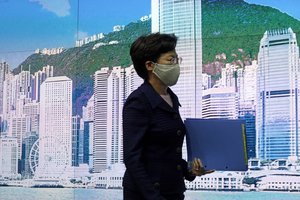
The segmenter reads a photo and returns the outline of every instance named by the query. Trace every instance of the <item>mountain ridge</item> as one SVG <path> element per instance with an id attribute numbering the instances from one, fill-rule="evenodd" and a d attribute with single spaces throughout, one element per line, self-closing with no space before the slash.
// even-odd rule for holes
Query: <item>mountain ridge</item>
<path id="1" fill-rule="evenodd" d="M 300 33 L 300 22 L 284 13 L 282 13 L 276 9 L 266 6 L 261 6 L 247 3 L 242 0 L 230 0 L 226 1 L 216 0 L 202 0 L 202 41 L 203 63 L 203 72 L 211 74 L 216 80 L 220 75 L 220 68 L 226 63 L 234 62 L 242 66 L 256 59 L 259 47 L 259 43 L 265 31 L 272 29 L 285 28 L 291 27 L 296 34 Z M 129 49 L 131 44 L 137 37 L 151 32 L 151 20 L 142 22 L 142 21 L 133 22 L 125 26 L 124 30 L 117 32 L 106 33 L 104 38 L 79 47 L 70 48 L 57 55 L 50 55 L 34 54 L 30 56 L 14 70 L 15 74 L 20 72 L 21 67 L 25 70 L 31 67 L 31 71 L 36 71 L 47 65 L 54 65 L 54 76 L 65 75 L 72 79 L 74 87 L 73 94 L 73 106 L 74 114 L 81 114 L 81 107 L 86 104 L 93 92 L 93 79 L 91 78 L 94 72 L 104 67 L 120 66 L 125 67 L 131 64 L 129 53 Z M 120 41 L 117 44 L 101 46 L 93 50 L 94 45 L 101 42 L 106 43 L 110 41 Z M 216 56 L 221 54 L 226 55 L 226 59 L 219 59 Z M 299 45 L 299 40 L 300 34 L 297 38 Z"/>

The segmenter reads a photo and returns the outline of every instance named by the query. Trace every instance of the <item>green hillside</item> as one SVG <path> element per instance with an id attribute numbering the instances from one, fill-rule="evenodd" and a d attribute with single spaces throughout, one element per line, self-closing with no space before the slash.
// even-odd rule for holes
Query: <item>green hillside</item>
<path id="1" fill-rule="evenodd" d="M 225 53 L 229 62 L 230 62 L 236 58 L 230 54 L 234 53 L 239 55 L 241 53 L 237 49 L 243 49 L 245 54 L 255 60 L 259 49 L 259 43 L 263 35 L 266 30 L 287 28 L 291 27 L 296 34 L 300 32 L 300 21 L 297 20 L 273 8 L 264 6 L 255 5 L 251 5 L 241 0 L 213 0 L 202 0 L 202 23 L 203 45 L 203 64 L 214 61 L 216 54 Z M 300 40 L 300 34 L 298 40 L 298 45 Z"/>
<path id="2" fill-rule="evenodd" d="M 239 61 L 242 63 L 256 58 L 258 52 L 260 40 L 266 30 L 291 27 L 298 36 L 298 44 L 300 44 L 300 22 L 284 13 L 269 7 L 248 4 L 242 0 L 202 0 L 202 26 L 203 48 L 203 71 L 211 74 L 215 77 L 218 77 L 220 69 L 220 64 L 228 62 Z M 109 33 L 102 39 L 77 48 L 69 48 L 60 54 L 48 56 L 49 55 L 34 54 L 28 57 L 19 67 L 14 70 L 15 74 L 19 72 L 22 64 L 24 71 L 31 65 L 31 71 L 36 71 L 47 65 L 53 65 L 55 75 L 65 75 L 69 77 L 73 80 L 74 88 L 73 103 L 74 101 L 74 113 L 81 113 L 81 108 L 93 93 L 93 83 L 92 76 L 95 71 L 103 67 L 120 66 L 127 66 L 131 64 L 129 53 L 130 44 L 139 36 L 151 32 L 151 20 L 143 22 L 140 21 L 128 24 L 123 31 Z M 118 40 L 119 44 L 103 46 L 93 50 L 92 48 L 96 43 L 113 41 Z M 214 65 L 216 60 L 215 56 L 224 52 L 227 59 L 218 60 L 219 66 Z"/>

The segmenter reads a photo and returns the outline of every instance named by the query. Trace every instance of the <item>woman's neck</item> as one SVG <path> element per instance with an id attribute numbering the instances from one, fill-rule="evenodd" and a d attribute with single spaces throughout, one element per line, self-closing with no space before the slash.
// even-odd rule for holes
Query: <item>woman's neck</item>
<path id="1" fill-rule="evenodd" d="M 161 95 L 166 95 L 169 93 L 167 92 L 168 86 L 164 85 L 159 79 L 151 79 L 147 82 L 149 82 L 157 93 Z"/>

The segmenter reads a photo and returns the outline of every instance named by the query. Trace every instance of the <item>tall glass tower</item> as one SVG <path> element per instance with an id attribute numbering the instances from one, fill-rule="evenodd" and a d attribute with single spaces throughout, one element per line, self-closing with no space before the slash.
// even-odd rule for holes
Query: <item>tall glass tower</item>
<path id="1" fill-rule="evenodd" d="M 201 76 L 202 72 L 202 46 L 201 23 L 201 0 L 152 0 L 152 32 L 173 33 L 179 38 L 176 49 L 179 56 L 183 58 L 183 61 L 181 65 L 181 73 L 177 84 L 172 88 L 178 96 L 182 106 L 180 111 L 183 118 L 192 117 L 201 117 L 202 86 L 202 80 Z"/>
<path id="2" fill-rule="evenodd" d="M 59 76 L 55 77 L 49 77 L 41 84 L 40 119 L 38 149 L 39 150 L 38 157 L 38 165 L 35 172 L 35 179 L 59 179 L 64 172 L 71 166 L 72 156 L 72 80 L 65 76 Z"/>
<path id="3" fill-rule="evenodd" d="M 257 83 L 257 109 L 256 127 L 257 135 L 257 157 L 264 160 L 271 160 L 281 158 L 286 158 L 290 156 L 299 156 L 299 83 L 298 79 L 299 75 L 299 47 L 297 46 L 296 35 L 292 30 L 292 28 L 278 30 L 266 31 L 260 43 L 260 48 L 258 56 Z"/>

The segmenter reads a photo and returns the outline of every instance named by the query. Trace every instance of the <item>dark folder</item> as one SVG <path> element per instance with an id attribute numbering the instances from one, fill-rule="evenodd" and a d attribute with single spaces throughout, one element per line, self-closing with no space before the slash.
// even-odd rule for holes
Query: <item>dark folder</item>
<path id="1" fill-rule="evenodd" d="M 189 118 L 185 120 L 187 132 L 187 143 L 188 161 L 192 161 L 195 157 L 200 158 L 206 170 L 210 170 L 211 169 L 219 171 L 246 171 L 248 167 L 245 130 L 245 121 L 243 120 L 210 119 L 201 119 Z"/>

